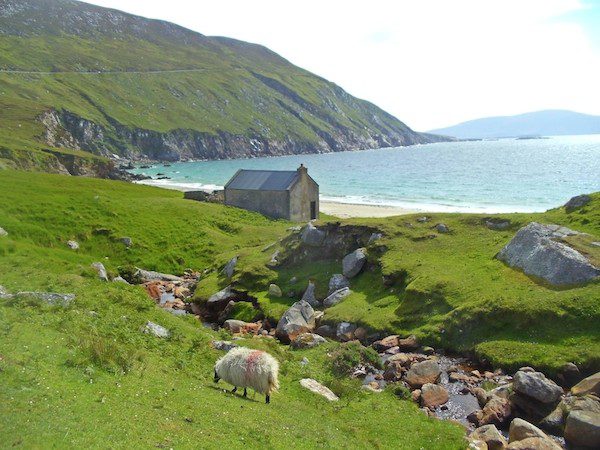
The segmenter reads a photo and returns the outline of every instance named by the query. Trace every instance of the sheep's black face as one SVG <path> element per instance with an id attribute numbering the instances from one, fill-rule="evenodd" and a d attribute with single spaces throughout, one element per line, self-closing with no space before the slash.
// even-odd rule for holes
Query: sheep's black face
<path id="1" fill-rule="evenodd" d="M 219 383 L 217 382 L 221 379 L 220 378 L 215 370 L 214 375 L 214 382 L 217 383 Z"/>

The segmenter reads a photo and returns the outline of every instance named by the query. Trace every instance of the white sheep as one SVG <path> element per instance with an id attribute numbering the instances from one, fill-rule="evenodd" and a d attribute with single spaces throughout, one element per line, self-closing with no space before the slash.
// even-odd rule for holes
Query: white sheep
<path id="1" fill-rule="evenodd" d="M 276 359 L 267 353 L 263 351 L 241 347 L 237 347 L 232 349 L 224 356 L 217 361 L 214 368 L 214 380 L 216 384 L 221 379 L 233 385 L 232 393 L 236 391 L 238 387 L 244 387 L 244 398 L 247 394 L 247 388 L 249 387 L 266 396 L 266 404 L 270 403 L 270 394 L 279 388 L 278 375 L 279 365 Z"/>

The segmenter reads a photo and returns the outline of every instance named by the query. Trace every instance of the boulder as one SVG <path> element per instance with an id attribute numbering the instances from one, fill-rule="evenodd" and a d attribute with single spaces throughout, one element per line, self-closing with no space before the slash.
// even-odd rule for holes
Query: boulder
<path id="1" fill-rule="evenodd" d="M 390 335 L 380 340 L 373 342 L 372 346 L 376 351 L 380 352 L 384 352 L 389 349 L 398 346 L 399 335 Z"/>
<path id="2" fill-rule="evenodd" d="M 365 264 L 367 260 L 366 249 L 360 248 L 345 256 L 342 261 L 343 271 L 343 275 L 348 278 L 352 278 L 359 274 Z"/>
<path id="3" fill-rule="evenodd" d="M 236 256 L 232 258 L 231 258 L 224 267 L 222 271 L 222 272 L 227 278 L 231 279 L 233 275 L 238 261 L 238 257 Z"/>
<path id="4" fill-rule="evenodd" d="M 406 376 L 406 381 L 414 388 L 421 388 L 424 384 L 431 383 L 436 383 L 440 376 L 441 372 L 439 364 L 435 361 L 431 360 L 425 360 L 425 361 L 414 363 L 410 368 Z"/>
<path id="5" fill-rule="evenodd" d="M 310 378 L 300 379 L 301 386 L 317 394 L 322 396 L 330 401 L 338 401 L 339 397 L 333 393 L 330 389 L 321 384 L 315 380 Z"/>
<path id="6" fill-rule="evenodd" d="M 508 219 L 506 219 L 489 217 L 484 219 L 485 226 L 490 229 L 493 230 L 500 231 L 505 230 L 509 228 L 512 222 Z"/>
<path id="7" fill-rule="evenodd" d="M 79 243 L 73 240 L 69 240 L 68 242 L 67 240 L 67 245 L 70 249 L 74 250 L 78 250 L 80 248 Z"/>
<path id="8" fill-rule="evenodd" d="M 372 233 L 368 240 L 367 245 L 369 245 L 377 241 L 383 237 L 382 233 Z"/>
<path id="9" fill-rule="evenodd" d="M 470 450 L 487 450 L 489 449 L 487 445 L 484 441 L 477 439 L 469 439 L 468 441 L 468 445 L 467 449 Z"/>
<path id="10" fill-rule="evenodd" d="M 443 223 L 439 223 L 435 225 L 435 227 L 436 231 L 440 233 L 449 233 L 450 231 L 449 227 L 445 224 Z"/>
<path id="11" fill-rule="evenodd" d="M 97 273 L 99 278 L 104 281 L 109 281 L 107 272 L 104 266 L 101 262 L 95 262 L 91 264 L 91 267 L 96 270 Z"/>
<path id="12" fill-rule="evenodd" d="M 25 297 L 34 298 L 52 306 L 57 306 L 66 307 L 70 305 L 75 298 L 75 294 L 67 294 L 48 292 L 41 292 L 21 291 L 14 294 L 4 294 L 0 293 L 0 298 L 4 298 Z"/>
<path id="13" fill-rule="evenodd" d="M 168 274 L 136 268 L 135 277 L 139 278 L 142 282 L 159 281 L 182 282 L 183 278 L 174 275 Z"/>
<path id="14" fill-rule="evenodd" d="M 420 217 L 416 219 L 418 223 L 424 223 L 428 222 L 429 218 L 427 216 L 424 216 Z"/>
<path id="15" fill-rule="evenodd" d="M 306 302 L 308 303 L 313 307 L 315 307 L 320 306 L 320 302 L 316 299 L 315 292 L 315 286 L 314 282 L 311 281 L 310 280 L 301 300 Z"/>
<path id="16" fill-rule="evenodd" d="M 228 305 L 226 304 L 237 297 L 237 295 L 230 286 L 225 287 L 225 288 L 210 296 L 206 303 L 208 308 L 215 308 L 219 309 L 219 305 L 220 306 Z"/>
<path id="17" fill-rule="evenodd" d="M 331 278 L 329 282 L 329 294 L 330 294 L 343 288 L 347 288 L 350 286 L 350 282 L 344 275 L 340 274 L 334 274 Z"/>
<path id="18" fill-rule="evenodd" d="M 506 449 L 513 450 L 562 450 L 562 447 L 549 438 L 544 439 L 535 437 L 531 437 L 520 441 L 511 442 Z"/>
<path id="19" fill-rule="evenodd" d="M 505 438 L 493 424 L 489 424 L 480 427 L 474 430 L 468 438 L 473 439 L 484 441 L 487 445 L 488 449 L 493 450 L 504 450 L 508 444 Z"/>
<path id="20" fill-rule="evenodd" d="M 270 284 L 269 286 L 268 293 L 270 296 L 275 297 L 282 297 L 283 294 L 281 289 L 278 285 L 274 284 Z"/>
<path id="21" fill-rule="evenodd" d="M 578 383 L 582 378 L 581 374 L 578 367 L 573 363 L 569 362 L 564 365 L 558 372 L 557 377 L 562 385 L 567 387 L 571 387 Z"/>
<path id="22" fill-rule="evenodd" d="M 228 319 L 227 321 L 226 319 L 223 325 L 223 328 L 231 332 L 232 333 L 240 333 L 245 327 L 247 325 L 246 322 L 239 320 L 232 319 Z"/>
<path id="23" fill-rule="evenodd" d="M 415 335 L 411 335 L 406 338 L 402 338 L 398 339 L 398 344 L 397 344 L 400 350 L 405 351 L 413 351 L 420 347 L 417 339 Z"/>
<path id="24" fill-rule="evenodd" d="M 565 430 L 565 439 L 569 445 L 590 448 L 600 448 L 600 414 L 596 413 L 581 411 L 573 411 L 567 416 Z"/>
<path id="25" fill-rule="evenodd" d="M 444 404 L 448 402 L 449 398 L 448 392 L 445 388 L 441 386 L 436 384 L 427 383 L 422 386 L 421 391 L 421 404 L 423 407 L 427 407 L 431 409 Z"/>
<path id="26" fill-rule="evenodd" d="M 324 324 L 324 325 L 319 326 L 315 331 L 315 333 L 323 337 L 329 338 L 333 338 L 335 337 L 335 333 L 336 331 L 332 326 Z"/>
<path id="27" fill-rule="evenodd" d="M 0 237 L 8 236 L 8 232 L 4 229 L 1 226 L 0 228 Z"/>
<path id="28" fill-rule="evenodd" d="M 112 282 L 119 283 L 121 283 L 129 285 L 130 283 L 122 277 L 120 276 L 116 276 L 118 277 L 113 278 Z"/>
<path id="29" fill-rule="evenodd" d="M 588 204 L 592 200 L 590 196 L 586 194 L 582 194 L 571 198 L 564 206 L 567 213 L 570 213 L 577 209 L 578 209 Z"/>
<path id="30" fill-rule="evenodd" d="M 571 388 L 571 393 L 574 395 L 579 395 L 577 396 L 593 393 L 600 396 L 600 372 L 598 372 L 584 379 Z"/>
<path id="31" fill-rule="evenodd" d="M 309 222 L 304 229 L 301 235 L 301 240 L 305 245 L 313 247 L 320 247 L 323 243 L 326 237 L 326 233 L 316 228 L 313 224 Z"/>
<path id="32" fill-rule="evenodd" d="M 323 304 L 324 307 L 327 308 L 331 307 L 337 304 L 352 293 L 352 292 L 348 287 L 344 287 L 334 292 L 324 299 Z"/>
<path id="33" fill-rule="evenodd" d="M 167 338 L 171 335 L 170 334 L 169 330 L 162 326 L 153 322 L 149 321 L 148 321 L 143 329 L 143 332 L 151 334 L 157 337 L 163 338 Z"/>
<path id="34" fill-rule="evenodd" d="M 355 339 L 354 333 L 357 328 L 356 325 L 346 322 L 342 322 L 337 326 L 336 333 L 336 338 L 343 342 L 351 341 Z"/>
<path id="35" fill-rule="evenodd" d="M 511 442 L 518 441 L 533 437 L 538 438 L 547 439 L 548 437 L 542 430 L 528 422 L 524 420 L 519 418 L 512 419 L 509 429 L 509 441 Z"/>
<path id="36" fill-rule="evenodd" d="M 563 389 L 554 382 L 546 377 L 542 372 L 525 372 L 520 370 L 514 375 L 513 388 L 517 393 L 525 395 L 545 404 L 553 404 L 558 402 L 563 393 Z"/>
<path id="37" fill-rule="evenodd" d="M 305 301 L 301 301 L 294 303 L 282 316 L 277 325 L 276 332 L 276 336 L 284 342 L 289 342 L 295 339 L 297 335 L 307 332 L 311 332 L 315 327 L 315 312 L 311 305 Z"/>
<path id="38" fill-rule="evenodd" d="M 588 282 L 600 277 L 600 269 L 596 267 L 582 254 L 564 243 L 557 240 L 563 237 L 578 233 L 572 230 L 554 225 L 546 225 L 533 222 L 520 229 L 509 243 L 498 253 L 496 257 L 510 266 L 521 269 L 526 274 L 540 278 L 553 285 L 557 286 L 574 285 Z"/>
<path id="39" fill-rule="evenodd" d="M 321 336 L 317 334 L 311 333 L 302 333 L 295 338 L 291 343 L 292 347 L 297 349 L 312 348 L 326 342 L 326 340 Z"/>
<path id="40" fill-rule="evenodd" d="M 391 382 L 396 382 L 401 380 L 402 376 L 405 371 L 401 362 L 397 361 L 388 361 L 385 368 L 383 375 L 384 380 Z"/>
<path id="41" fill-rule="evenodd" d="M 491 396 L 481 411 L 481 413 L 478 417 L 478 425 L 494 424 L 500 426 L 506 423 L 510 419 L 512 412 L 510 401 L 508 399 L 496 396 Z"/>
<path id="42" fill-rule="evenodd" d="M 132 246 L 133 242 L 131 238 L 126 236 L 124 236 L 119 239 L 125 246 L 125 247 L 129 248 Z"/>

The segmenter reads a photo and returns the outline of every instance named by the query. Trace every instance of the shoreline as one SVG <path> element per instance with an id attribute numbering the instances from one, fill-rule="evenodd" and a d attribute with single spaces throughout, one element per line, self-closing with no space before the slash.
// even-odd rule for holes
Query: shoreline
<path id="1" fill-rule="evenodd" d="M 543 208 L 511 208 L 471 206 L 431 205 L 411 206 L 353 202 L 333 199 L 326 196 L 320 196 L 320 212 L 340 218 L 380 218 L 413 214 L 459 213 L 472 214 L 487 214 L 491 215 L 521 213 L 530 213 L 545 212 Z M 154 187 L 182 192 L 191 191 L 202 191 L 210 193 L 216 190 L 221 190 L 222 186 L 211 185 L 195 186 L 191 183 L 178 184 L 170 182 L 161 183 L 160 179 L 135 180 L 134 183 Z"/>

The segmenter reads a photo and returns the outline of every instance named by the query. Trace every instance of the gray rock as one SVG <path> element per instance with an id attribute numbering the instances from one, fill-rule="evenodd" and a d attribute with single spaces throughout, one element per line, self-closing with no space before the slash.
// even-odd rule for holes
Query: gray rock
<path id="1" fill-rule="evenodd" d="M 508 444 L 505 438 L 493 424 L 489 424 L 478 428 L 471 433 L 470 439 L 476 439 L 486 442 L 488 450 L 503 450 Z"/>
<path id="2" fill-rule="evenodd" d="M 326 233 L 316 228 L 313 224 L 309 222 L 304 229 L 301 236 L 302 241 L 305 245 L 315 247 L 320 247 L 323 243 L 326 237 Z"/>
<path id="3" fill-rule="evenodd" d="M 315 312 L 311 305 L 307 302 L 302 300 L 301 301 L 294 303 L 282 316 L 277 325 L 276 332 L 276 336 L 284 342 L 290 342 L 298 335 L 307 332 L 312 332 L 315 327 Z"/>
<path id="4" fill-rule="evenodd" d="M 513 388 L 515 392 L 525 395 L 545 404 L 550 404 L 557 403 L 563 394 L 563 389 L 540 372 L 529 372 L 519 371 L 514 375 L 513 384 Z"/>
<path id="5" fill-rule="evenodd" d="M 590 196 L 586 194 L 582 194 L 571 198 L 564 206 L 567 213 L 570 213 L 577 209 L 582 207 L 588 204 L 592 200 Z"/>
<path id="6" fill-rule="evenodd" d="M 211 342 L 214 349 L 218 350 L 227 351 L 231 350 L 233 348 L 237 347 L 237 344 L 233 343 L 229 341 L 217 340 Z"/>
<path id="7" fill-rule="evenodd" d="M 594 393 L 600 397 L 600 372 L 598 372 L 584 379 L 574 386 L 572 387 L 571 392 L 574 395 L 584 395 L 590 393 Z"/>
<path id="8" fill-rule="evenodd" d="M 232 278 L 236 266 L 238 261 L 238 257 L 236 256 L 235 256 L 225 265 L 222 271 L 223 274 L 228 278 Z"/>
<path id="9" fill-rule="evenodd" d="M 325 324 L 320 326 L 315 330 L 315 333 L 321 336 L 328 338 L 334 338 L 336 333 L 336 331 L 332 326 Z"/>
<path id="10" fill-rule="evenodd" d="M 417 222 L 422 223 L 426 223 L 429 219 L 428 217 L 424 216 L 417 218 Z"/>
<path id="11" fill-rule="evenodd" d="M 596 414 L 582 411 L 572 411 L 568 416 L 566 420 L 565 433 L 565 438 L 568 444 L 592 449 L 595 448 L 600 448 L 600 414 Z"/>
<path id="12" fill-rule="evenodd" d="M 344 275 L 340 274 L 335 274 L 330 278 L 329 285 L 329 294 L 330 294 L 336 291 L 345 287 L 349 287 L 350 286 L 350 282 Z"/>
<path id="13" fill-rule="evenodd" d="M 0 285 L 0 299 L 3 298 L 5 298 L 10 295 L 7 290 L 6 290 L 4 286 Z"/>
<path id="14" fill-rule="evenodd" d="M 179 282 L 184 280 L 181 277 L 169 274 L 159 273 L 161 272 L 150 271 L 138 268 L 136 268 L 135 276 L 140 278 L 142 282 L 157 281 L 164 281 Z"/>
<path id="15" fill-rule="evenodd" d="M 505 230 L 509 228 L 512 222 L 508 219 L 496 218 L 487 218 L 483 220 L 486 226 L 486 227 L 492 230 L 500 231 Z"/>
<path id="16" fill-rule="evenodd" d="M 312 348 L 326 342 L 326 340 L 321 336 L 317 334 L 311 333 L 302 333 L 295 338 L 291 343 L 292 347 L 297 349 Z"/>
<path id="17" fill-rule="evenodd" d="M 355 339 L 354 333 L 358 327 L 356 325 L 346 322 L 341 322 L 336 329 L 336 338 L 343 342 L 351 341 Z"/>
<path id="18" fill-rule="evenodd" d="M 151 334 L 157 337 L 163 338 L 167 338 L 171 335 L 170 334 L 169 330 L 162 326 L 153 322 L 149 321 L 148 321 L 143 329 L 143 332 Z"/>
<path id="19" fill-rule="evenodd" d="M 439 365 L 436 361 L 430 360 L 423 361 L 412 364 L 406 376 L 406 381 L 414 388 L 419 388 L 428 383 L 436 383 L 441 375 L 441 370 Z"/>
<path id="20" fill-rule="evenodd" d="M 176 316 L 184 316 L 188 314 L 186 310 L 180 309 L 168 308 L 164 308 L 164 310 Z"/>
<path id="21" fill-rule="evenodd" d="M 224 322 L 223 327 L 225 329 L 231 332 L 232 333 L 238 333 L 246 326 L 246 322 L 239 320 L 231 319 L 229 319 Z"/>
<path id="22" fill-rule="evenodd" d="M 119 283 L 121 283 L 129 285 L 130 283 L 126 280 L 120 276 L 116 276 L 118 277 L 113 278 L 112 282 Z"/>
<path id="23" fill-rule="evenodd" d="M 344 257 L 342 262 L 343 270 L 343 275 L 348 278 L 352 278 L 356 276 L 361 271 L 367 260 L 366 249 L 360 248 L 349 254 Z"/>
<path id="24" fill-rule="evenodd" d="M 442 223 L 438 223 L 437 225 L 436 223 L 435 229 L 440 233 L 449 233 L 450 231 L 449 227 L 446 224 Z"/>
<path id="25" fill-rule="evenodd" d="M 312 307 L 316 307 L 320 305 L 320 302 L 316 299 L 315 294 L 315 284 L 311 281 L 309 281 L 307 288 L 305 291 L 301 300 L 306 302 L 310 304 Z"/>
<path id="26" fill-rule="evenodd" d="M 129 237 L 121 237 L 120 240 L 127 248 L 131 247 L 133 243 L 132 239 Z"/>
<path id="27" fill-rule="evenodd" d="M 1 227 L 0 228 L 0 237 L 3 237 L 8 235 L 8 232 L 4 229 Z"/>
<path id="28" fill-rule="evenodd" d="M 345 298 L 353 292 L 347 287 L 344 287 L 334 292 L 326 298 L 325 298 L 322 305 L 326 308 L 332 307 L 340 302 Z"/>
<path id="29" fill-rule="evenodd" d="M 281 289 L 278 285 L 274 284 L 270 284 L 268 291 L 268 294 L 273 297 L 282 297 L 283 294 Z"/>
<path id="30" fill-rule="evenodd" d="M 225 304 L 238 295 L 232 290 L 231 286 L 228 286 L 223 289 L 212 295 L 211 295 L 207 301 L 207 306 L 212 307 L 219 304 Z"/>
<path id="31" fill-rule="evenodd" d="M 68 242 L 67 240 L 67 245 L 70 249 L 74 250 L 78 250 L 80 248 L 79 243 L 73 240 L 69 240 Z"/>
<path id="32" fill-rule="evenodd" d="M 369 245 L 377 241 L 383 237 L 383 234 L 381 233 L 372 233 L 370 237 L 369 238 L 367 245 Z"/>
<path id="33" fill-rule="evenodd" d="M 313 379 L 307 378 L 300 380 L 301 386 L 317 394 L 322 396 L 330 401 L 338 401 L 339 397 L 336 395 L 328 388 Z"/>
<path id="34" fill-rule="evenodd" d="M 511 266 L 523 270 L 526 274 L 541 278 L 551 284 L 556 286 L 580 284 L 588 282 L 600 276 L 600 269 L 592 265 L 588 259 L 576 250 L 563 243 L 555 240 L 578 232 L 557 226 L 549 226 L 533 222 L 519 230 L 510 242 L 498 253 L 497 258 Z"/>
<path id="35" fill-rule="evenodd" d="M 509 429 L 509 441 L 511 442 L 518 441 L 534 437 L 545 439 L 549 437 L 541 430 L 535 426 L 528 422 L 524 420 L 519 418 L 512 419 Z"/>
<path id="36" fill-rule="evenodd" d="M 99 278 L 104 281 L 109 281 L 107 272 L 104 266 L 101 262 L 95 262 L 91 264 L 91 267 L 95 269 L 97 272 Z"/>

